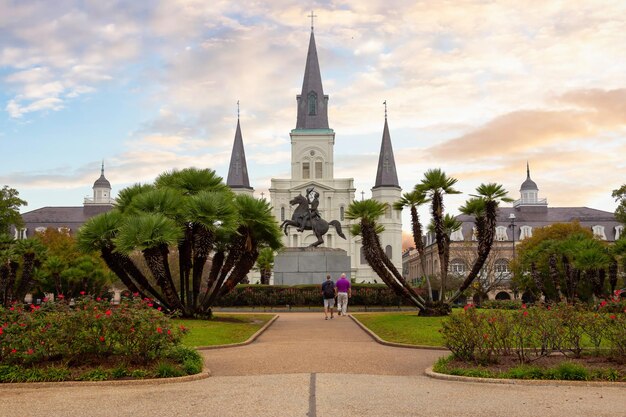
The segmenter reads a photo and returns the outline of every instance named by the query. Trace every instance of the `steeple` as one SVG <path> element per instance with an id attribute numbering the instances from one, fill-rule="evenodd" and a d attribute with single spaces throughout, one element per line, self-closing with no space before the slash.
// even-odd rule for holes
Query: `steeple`
<path id="1" fill-rule="evenodd" d="M 114 200 L 111 196 L 111 192 L 112 188 L 110 182 L 106 178 L 104 174 L 104 161 L 102 161 L 101 170 L 101 174 L 99 178 L 95 181 L 92 188 L 93 192 L 93 199 L 85 198 L 84 203 L 85 205 L 94 204 L 103 205 L 101 204 L 109 205 L 114 203 Z"/>
<path id="2" fill-rule="evenodd" d="M 312 24 L 304 76 L 301 95 L 297 95 L 297 120 L 296 129 L 329 129 L 327 108 L 328 96 L 323 93 L 322 83 L 320 70 L 316 48 L 314 33 Z"/>
<path id="3" fill-rule="evenodd" d="M 250 186 L 246 161 L 244 148 L 240 125 L 239 116 L 238 118 L 236 132 L 233 145 L 230 162 L 227 180 L 227 185 L 232 189 L 241 189 L 254 190 Z"/>
<path id="4" fill-rule="evenodd" d="M 400 188 L 398 180 L 392 145 L 388 127 L 386 103 L 385 101 L 385 121 L 379 158 L 377 174 L 374 189 L 382 187 L 396 187 Z"/>

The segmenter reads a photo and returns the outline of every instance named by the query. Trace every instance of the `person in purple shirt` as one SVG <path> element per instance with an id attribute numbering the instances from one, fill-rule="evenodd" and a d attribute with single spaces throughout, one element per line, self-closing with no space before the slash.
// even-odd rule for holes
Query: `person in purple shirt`
<path id="1" fill-rule="evenodd" d="M 340 279 L 336 282 L 337 294 L 337 305 L 338 315 L 346 316 L 347 312 L 348 299 L 351 297 L 351 286 L 350 282 L 346 277 L 345 273 L 342 273 Z"/>

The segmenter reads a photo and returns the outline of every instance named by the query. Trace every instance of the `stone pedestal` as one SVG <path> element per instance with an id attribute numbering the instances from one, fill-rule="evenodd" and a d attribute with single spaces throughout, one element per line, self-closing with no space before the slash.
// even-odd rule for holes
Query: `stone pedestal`
<path id="1" fill-rule="evenodd" d="M 338 279 L 341 273 L 345 273 L 349 279 L 351 263 L 346 251 L 342 249 L 330 248 L 307 248 L 285 248 L 275 257 L 274 270 L 274 285 L 281 285 L 314 284 L 320 284 L 325 280 L 326 275 L 330 274 L 334 282 Z"/>

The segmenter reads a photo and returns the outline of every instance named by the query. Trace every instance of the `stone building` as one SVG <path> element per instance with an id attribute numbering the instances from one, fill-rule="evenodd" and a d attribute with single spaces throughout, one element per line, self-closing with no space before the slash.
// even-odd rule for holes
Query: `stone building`
<path id="1" fill-rule="evenodd" d="M 18 230 L 13 228 L 12 233 L 16 239 L 23 239 L 32 237 L 38 232 L 43 232 L 49 227 L 68 234 L 75 235 L 80 227 L 89 219 L 94 216 L 108 211 L 113 208 L 115 201 L 111 194 L 111 185 L 104 175 L 104 162 L 101 168 L 101 175 L 94 183 L 92 188 L 93 192 L 93 197 L 86 197 L 82 206 L 48 206 L 23 213 L 22 218 L 24 222 L 24 227 Z"/>
<path id="2" fill-rule="evenodd" d="M 515 246 L 521 241 L 532 236 L 534 230 L 557 223 L 567 223 L 577 221 L 581 226 L 589 229 L 600 239 L 613 243 L 622 235 L 624 226 L 616 220 L 613 213 L 586 207 L 549 207 L 547 198 L 539 198 L 539 190 L 536 183 L 531 179 L 529 166 L 527 164 L 527 177 L 520 187 L 520 198 L 512 203 L 512 207 L 500 207 L 498 214 L 495 239 L 490 258 L 483 269 L 484 278 L 491 288 L 487 295 L 491 299 L 510 299 L 516 295 L 510 285 L 511 274 L 508 263 L 515 257 Z M 469 272 L 477 244 L 474 234 L 474 220 L 472 216 L 460 215 L 455 217 L 462 223 L 462 227 L 451 235 L 449 275 L 452 279 L 464 277 Z M 403 252 L 403 273 L 410 281 L 416 281 L 422 274 L 417 251 L 413 249 Z M 434 234 L 430 233 L 424 237 L 426 245 L 426 273 L 432 276 L 438 276 L 439 262 Z"/>

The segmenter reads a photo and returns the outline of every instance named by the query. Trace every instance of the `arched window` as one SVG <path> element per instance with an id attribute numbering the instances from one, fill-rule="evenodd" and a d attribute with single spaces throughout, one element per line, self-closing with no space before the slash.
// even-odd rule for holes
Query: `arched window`
<path id="1" fill-rule="evenodd" d="M 465 263 L 462 259 L 458 258 L 456 258 L 449 262 L 448 271 L 451 273 L 460 274 L 464 274 L 465 272 L 465 267 L 466 267 Z"/>
<path id="2" fill-rule="evenodd" d="M 345 217 L 345 210 L 344 206 L 340 206 L 340 221 L 344 221 Z"/>
<path id="3" fill-rule="evenodd" d="M 509 260 L 504 258 L 500 258 L 495 261 L 494 269 L 497 274 L 505 273 L 509 273 Z"/>
<path id="4" fill-rule="evenodd" d="M 606 240 L 606 234 L 605 236 L 604 226 L 598 225 L 596 225 L 592 227 L 592 228 L 594 236 L 600 238 L 598 239 Z"/>
<path id="5" fill-rule="evenodd" d="M 364 249 L 361 245 L 360 247 L 360 263 L 363 265 L 367 264 L 367 261 L 365 257 Z"/>
<path id="6" fill-rule="evenodd" d="M 520 227 L 520 233 L 519 240 L 523 240 L 523 239 L 532 237 L 532 227 L 530 226 L 525 225 Z"/>
<path id="7" fill-rule="evenodd" d="M 284 221 L 285 219 L 285 207 L 281 207 L 280 211 L 280 215 L 281 221 Z"/>
<path id="8" fill-rule="evenodd" d="M 385 248 L 385 253 L 388 258 L 391 259 L 393 254 L 392 246 L 391 245 L 387 245 Z"/>
<path id="9" fill-rule="evenodd" d="M 317 95 L 313 92 L 309 92 L 307 98 L 308 114 L 311 115 L 316 115 L 317 111 Z"/>
<path id="10" fill-rule="evenodd" d="M 464 239 L 462 231 L 462 228 L 460 228 L 451 233 L 450 237 L 451 241 L 463 241 Z"/>
<path id="11" fill-rule="evenodd" d="M 511 298 L 510 294 L 504 291 L 500 291 L 502 292 L 497 293 L 495 299 L 498 300 L 511 300 Z"/>

